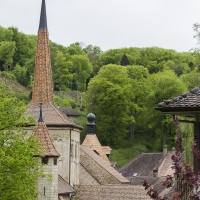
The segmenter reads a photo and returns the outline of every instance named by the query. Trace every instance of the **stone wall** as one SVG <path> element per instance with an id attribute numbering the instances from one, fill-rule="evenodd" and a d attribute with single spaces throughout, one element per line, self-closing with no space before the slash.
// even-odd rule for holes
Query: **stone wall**
<path id="1" fill-rule="evenodd" d="M 67 127 L 47 127 L 48 129 L 49 134 L 56 149 L 60 156 L 58 159 L 58 172 L 71 186 L 78 185 L 79 183 L 79 172 L 80 152 L 80 130 L 76 129 L 71 129 Z M 32 133 L 33 129 L 31 128 L 26 128 L 25 130 L 30 134 Z"/>
<path id="2" fill-rule="evenodd" d="M 38 191 L 38 196 L 37 200 L 58 200 L 58 165 L 54 165 L 54 158 L 50 157 L 48 159 L 48 164 L 46 165 L 44 165 L 44 172 L 47 176 L 43 178 L 38 179 L 37 183 Z"/>
<path id="3" fill-rule="evenodd" d="M 121 182 L 114 176 L 106 170 L 106 168 L 101 165 L 82 150 L 81 151 L 80 162 L 87 170 L 99 183 L 103 185 L 104 184 L 121 184 Z M 106 165 L 109 167 L 111 167 L 108 164 Z M 102 162 L 104 162 L 103 159 Z"/>

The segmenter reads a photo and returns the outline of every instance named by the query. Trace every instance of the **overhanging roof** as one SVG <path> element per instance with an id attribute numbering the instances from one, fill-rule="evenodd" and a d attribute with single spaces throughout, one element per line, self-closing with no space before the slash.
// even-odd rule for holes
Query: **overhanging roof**
<path id="1" fill-rule="evenodd" d="M 179 115 L 192 116 L 192 117 L 200 114 L 200 87 L 197 87 L 188 92 L 172 99 L 168 100 L 164 100 L 164 101 L 159 103 L 155 109 L 167 114 L 174 114 Z"/>

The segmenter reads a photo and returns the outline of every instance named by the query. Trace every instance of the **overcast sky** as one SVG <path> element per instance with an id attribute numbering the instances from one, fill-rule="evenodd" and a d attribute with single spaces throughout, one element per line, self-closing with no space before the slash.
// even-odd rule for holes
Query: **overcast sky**
<path id="1" fill-rule="evenodd" d="M 133 47 L 150 47 L 152 46 L 161 47 L 178 51 L 188 51 L 196 46 L 197 41 L 193 38 L 194 32 L 192 27 L 194 23 L 200 23 L 200 0 L 46 0 L 47 13 L 49 36 L 52 41 L 63 45 L 68 46 L 72 43 L 76 42 L 80 42 L 86 45 L 90 44 L 99 46 L 104 51 L 112 48 Z M 20 31 L 29 34 L 37 34 L 41 4 L 41 0 L 0 0 L 0 25 L 4 27 L 14 26 L 19 28 Z"/>

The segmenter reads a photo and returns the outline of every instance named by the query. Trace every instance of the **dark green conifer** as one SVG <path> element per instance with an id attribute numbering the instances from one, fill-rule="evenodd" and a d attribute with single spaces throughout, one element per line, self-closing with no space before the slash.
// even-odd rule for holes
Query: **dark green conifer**
<path id="1" fill-rule="evenodd" d="M 125 66 L 130 65 L 130 63 L 128 57 L 127 58 L 126 54 L 124 54 L 121 59 L 120 64 L 121 66 Z"/>

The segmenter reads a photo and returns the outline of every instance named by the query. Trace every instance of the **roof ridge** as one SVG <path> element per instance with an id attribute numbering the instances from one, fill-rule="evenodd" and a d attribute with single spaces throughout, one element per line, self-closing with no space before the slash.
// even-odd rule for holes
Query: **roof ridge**
<path id="1" fill-rule="evenodd" d="M 90 147 L 94 152 L 94 150 L 98 152 L 100 157 L 105 161 L 109 163 L 110 165 L 110 162 L 105 152 L 103 151 L 102 146 L 96 134 L 95 133 L 93 134 L 87 134 L 82 144 L 83 146 L 87 146 Z"/>
<path id="2" fill-rule="evenodd" d="M 129 181 L 116 170 L 111 166 L 104 160 L 102 158 L 92 151 L 92 149 L 87 146 L 80 145 L 81 150 L 82 150 L 91 157 L 91 156 L 89 151 L 89 154 L 84 150 L 85 146 L 87 151 L 87 148 L 93 152 L 94 153 L 92 159 L 101 166 L 110 174 L 115 177 L 118 181 L 123 182 L 126 180 L 127 182 L 127 183 L 131 181 Z M 120 180 L 122 177 L 124 180 L 124 181 Z M 98 161 L 100 160 L 104 161 L 102 162 Z M 106 168 L 105 166 L 106 164 Z M 111 170 L 108 170 L 109 169 Z"/>
<path id="3" fill-rule="evenodd" d="M 101 185 L 102 184 L 98 181 L 99 180 L 95 178 L 92 173 L 89 172 L 85 166 L 84 166 L 80 163 L 81 166 L 92 176 L 95 180 L 96 181 Z"/>

